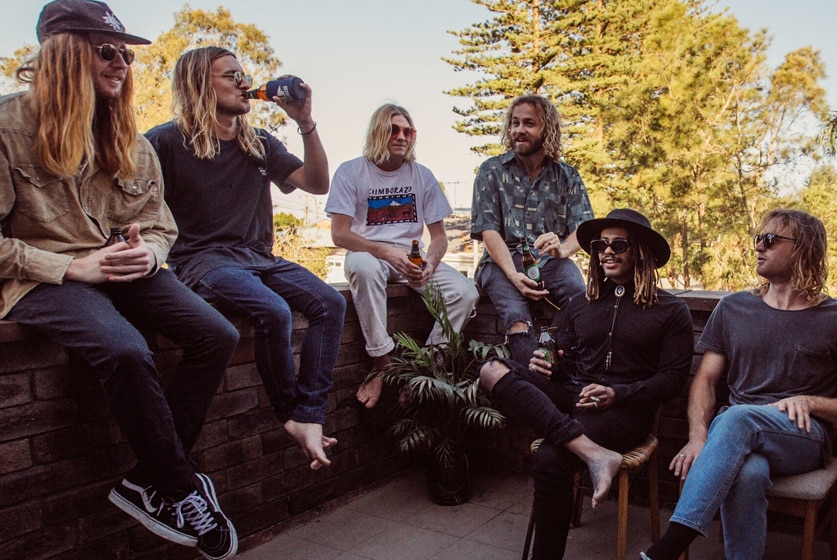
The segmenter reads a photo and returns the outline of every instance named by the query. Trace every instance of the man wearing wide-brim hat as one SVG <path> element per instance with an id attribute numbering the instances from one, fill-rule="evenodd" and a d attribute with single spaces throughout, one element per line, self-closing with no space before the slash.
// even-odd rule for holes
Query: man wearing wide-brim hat
<path id="1" fill-rule="evenodd" d="M 559 345 L 560 363 L 550 364 L 539 351 L 534 354 L 527 367 L 507 360 L 492 360 L 481 369 L 481 382 L 509 416 L 533 428 L 544 440 L 535 456 L 533 472 L 535 492 L 534 513 L 536 526 L 533 553 L 535 560 L 563 558 L 572 513 L 574 474 L 587 467 L 593 482 L 593 507 L 601 504 L 621 463 L 621 454 L 642 442 L 651 429 L 657 407 L 679 394 L 688 377 L 694 343 L 690 311 L 685 302 L 657 287 L 657 269 L 669 261 L 670 246 L 643 215 L 632 209 L 615 209 L 604 218 L 582 222 L 577 231 L 577 240 L 590 257 L 587 293 L 573 297 L 552 326 Z"/>

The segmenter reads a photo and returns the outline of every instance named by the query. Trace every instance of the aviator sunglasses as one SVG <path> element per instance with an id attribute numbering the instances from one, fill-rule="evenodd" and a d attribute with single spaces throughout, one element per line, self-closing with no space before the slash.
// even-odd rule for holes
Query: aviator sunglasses
<path id="1" fill-rule="evenodd" d="M 595 239 L 590 242 L 590 247 L 592 252 L 600 253 L 604 253 L 608 247 L 615 253 L 619 254 L 627 251 L 630 246 L 630 242 L 625 239 L 617 238 L 610 242 L 608 242 L 603 239 Z"/>
<path id="2" fill-rule="evenodd" d="M 762 243 L 766 249 L 770 249 L 774 244 L 777 239 L 782 239 L 792 241 L 796 241 L 796 239 L 782 236 L 774 233 L 767 233 L 765 234 L 758 234 L 754 236 L 754 246 L 758 246 L 759 243 Z"/>
<path id="3" fill-rule="evenodd" d="M 118 48 L 114 45 L 109 43 L 104 43 L 104 44 L 92 47 L 98 50 L 101 59 L 106 62 L 112 62 L 118 53 L 121 55 L 122 59 L 126 65 L 131 65 L 135 58 L 135 54 L 133 50 L 126 48 Z"/>
<path id="4" fill-rule="evenodd" d="M 391 137 L 396 138 L 402 131 L 406 140 L 410 140 L 416 132 L 414 128 L 408 127 L 401 127 L 395 124 L 391 124 Z"/>

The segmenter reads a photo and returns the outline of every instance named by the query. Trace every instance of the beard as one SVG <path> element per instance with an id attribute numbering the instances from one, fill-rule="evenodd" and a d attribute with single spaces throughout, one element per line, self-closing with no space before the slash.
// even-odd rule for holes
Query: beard
<path id="1" fill-rule="evenodd" d="M 544 143 L 543 138 L 539 138 L 523 146 L 522 146 L 515 142 L 514 147 L 514 151 L 516 155 L 526 157 L 524 156 L 529 156 L 539 152 L 543 149 Z"/>

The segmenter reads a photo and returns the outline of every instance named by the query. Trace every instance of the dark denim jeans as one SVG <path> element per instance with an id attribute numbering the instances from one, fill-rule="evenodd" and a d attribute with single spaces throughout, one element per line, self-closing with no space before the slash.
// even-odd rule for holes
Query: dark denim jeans
<path id="1" fill-rule="evenodd" d="M 533 324 L 533 313 L 539 322 L 545 325 L 552 325 L 555 309 L 543 300 L 537 301 L 529 299 L 522 295 L 495 263 L 486 261 L 479 269 L 476 280 L 489 296 L 506 330 L 514 323 L 519 321 Z M 586 287 L 579 269 L 571 259 L 561 259 L 551 258 L 541 268 L 541 277 L 545 286 L 550 292 L 550 301 L 559 307 L 564 307 L 569 297 L 584 291 Z M 508 345 L 514 360 L 526 365 L 537 346 L 537 333 L 531 326 L 528 333 L 508 337 Z M 520 254 L 513 250 L 512 257 L 518 271 L 522 270 Z"/>
<path id="2" fill-rule="evenodd" d="M 210 405 L 238 341 L 238 332 L 225 318 L 180 282 L 168 270 L 162 269 L 154 276 L 127 283 L 89 284 L 67 281 L 60 285 L 40 284 L 17 303 L 7 318 L 33 327 L 78 355 L 98 373 L 109 409 L 137 458 L 136 471 L 167 496 L 192 487 L 193 466 L 187 454 L 198 437 Z M 159 383 L 152 352 L 140 330 L 155 330 L 182 348 L 182 358 L 164 393 Z"/>
<path id="3" fill-rule="evenodd" d="M 327 394 L 332 385 L 333 371 L 339 349 L 346 306 L 346 301 L 342 295 L 302 266 L 277 257 L 272 265 L 260 267 L 223 267 L 205 274 L 195 288 L 196 292 L 225 312 L 243 315 L 254 325 L 256 363 L 270 401 L 279 419 L 283 423 L 290 419 L 303 423 L 324 423 Z M 292 329 L 292 310 L 300 311 L 309 322 L 300 348 L 298 377 L 295 373 L 291 336 Z"/>
<path id="4" fill-rule="evenodd" d="M 585 468 L 585 464 L 574 454 L 564 447 L 565 443 L 583 434 L 603 447 L 622 453 L 638 445 L 647 435 L 651 427 L 655 410 L 648 411 L 628 406 L 614 406 L 605 410 L 579 409 L 574 406 L 581 388 L 550 380 L 511 360 L 503 360 L 512 370 L 493 387 L 491 395 L 511 418 L 528 426 L 545 438 L 534 458 L 533 470 L 535 530 L 533 549 L 533 560 L 563 559 L 573 508 L 573 486 L 575 473 Z"/>

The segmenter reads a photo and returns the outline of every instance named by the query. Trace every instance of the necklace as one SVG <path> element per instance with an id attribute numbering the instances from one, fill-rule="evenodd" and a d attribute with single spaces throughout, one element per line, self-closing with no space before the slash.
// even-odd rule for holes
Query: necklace
<path id="1" fill-rule="evenodd" d="M 614 294 L 616 298 L 612 313 L 612 317 L 610 329 L 608 336 L 607 350 L 605 364 L 605 370 L 608 370 L 612 362 L 612 339 L 614 331 L 619 307 L 621 300 L 625 293 L 625 289 L 623 285 L 617 285 L 614 290 Z"/>

